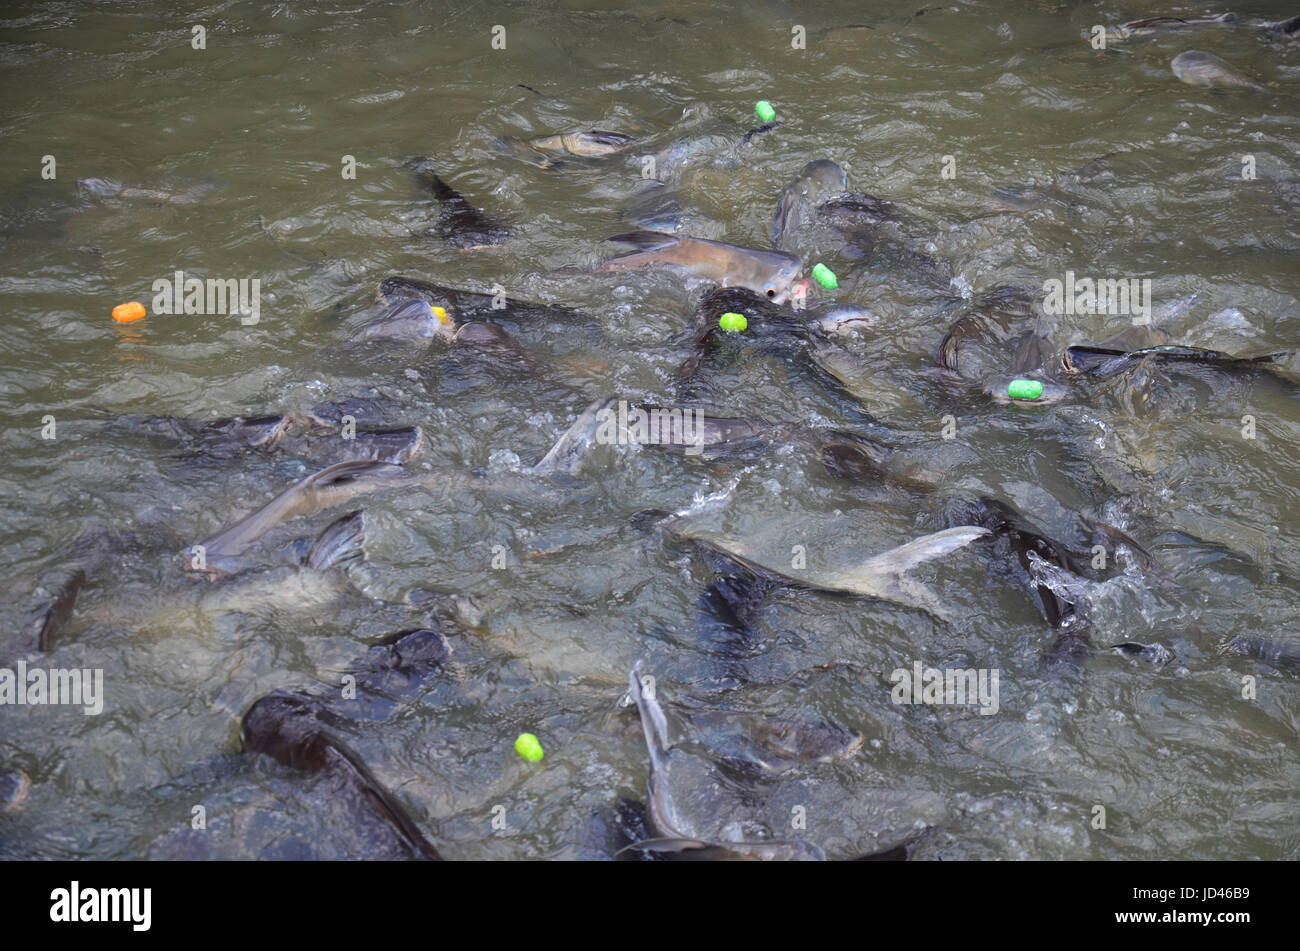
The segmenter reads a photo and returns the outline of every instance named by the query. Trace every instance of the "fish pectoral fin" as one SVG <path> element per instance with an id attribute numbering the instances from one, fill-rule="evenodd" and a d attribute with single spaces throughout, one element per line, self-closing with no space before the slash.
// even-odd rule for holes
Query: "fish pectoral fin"
<path id="1" fill-rule="evenodd" d="M 680 242 L 680 237 L 669 233 L 647 230 L 638 230 L 618 234 L 608 237 L 606 241 L 633 245 L 639 250 L 653 250 L 671 246 Z"/>
<path id="2" fill-rule="evenodd" d="M 614 235 L 606 240 L 633 245 L 635 250 L 600 260 L 595 266 L 599 269 L 607 269 L 650 265 L 661 261 L 660 253 L 678 245 L 681 239 L 674 235 L 653 231 L 635 231 Z"/>
<path id="3" fill-rule="evenodd" d="M 365 527 L 363 510 L 356 510 L 341 517 L 332 523 L 322 532 L 307 555 L 306 562 L 308 567 L 319 570 L 343 566 L 359 560 L 364 560 Z"/>

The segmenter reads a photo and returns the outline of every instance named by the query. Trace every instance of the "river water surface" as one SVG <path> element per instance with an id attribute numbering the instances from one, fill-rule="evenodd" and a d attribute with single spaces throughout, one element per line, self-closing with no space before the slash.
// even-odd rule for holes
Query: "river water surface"
<path id="1" fill-rule="evenodd" d="M 240 752 L 239 717 L 268 690 L 330 684 L 380 636 L 421 625 L 429 604 L 472 598 L 481 622 L 451 637 L 452 661 L 421 690 L 338 728 L 446 858 L 604 858 L 617 849 L 616 802 L 645 797 L 648 762 L 636 711 L 621 704 L 631 663 L 642 657 L 675 719 L 707 707 L 837 722 L 865 737 L 851 757 L 719 781 L 774 836 L 802 835 L 837 859 L 915 839 L 915 858 L 1294 858 L 1300 850 L 1297 671 L 1228 649 L 1251 634 L 1300 651 L 1300 433 L 1291 357 L 1274 373 L 1188 377 L 1154 371 L 1110 385 L 1073 383 L 1054 406 L 1009 406 L 934 382 L 933 352 L 970 299 L 994 287 L 1084 276 L 1151 280 L 1158 325 L 1174 343 L 1250 355 L 1292 348 L 1300 309 L 1300 40 L 1271 36 L 1257 25 L 1295 14 L 1287 5 L 1232 6 L 1239 23 L 1089 45 L 1089 29 L 1154 15 L 1204 15 L 1199 4 L 967 2 L 936 4 L 720 2 L 208 3 L 191 15 L 147 3 L 9 3 L 0 17 L 0 290 L 7 326 L 0 363 L 3 631 L 16 638 L 66 568 L 89 550 L 106 551 L 53 650 L 29 663 L 104 670 L 104 710 L 8 706 L 0 712 L 0 765 L 31 777 L 27 802 L 0 817 L 0 857 L 366 857 L 368 848 L 332 807 L 328 781 Z M 890 255 L 822 254 L 840 280 L 833 298 L 869 307 L 871 330 L 817 346 L 935 488 L 833 477 L 795 437 L 735 458 L 693 458 L 647 448 L 598 447 L 571 478 L 526 473 L 593 399 L 675 401 L 702 285 L 664 271 L 593 273 L 642 183 L 642 158 L 689 134 L 705 142 L 671 175 L 683 232 L 763 249 L 782 188 L 810 159 L 831 158 L 847 169 L 851 188 L 889 200 L 908 215 L 920 248 L 950 269 L 938 288 Z M 200 452 L 135 431 L 125 417 L 223 418 L 294 411 L 362 396 L 381 426 L 420 425 L 427 446 L 408 468 L 477 474 L 367 497 L 367 561 L 349 572 L 354 590 L 322 602 L 273 577 L 238 590 L 183 575 L 177 555 L 319 467 L 288 451 Z M 1147 546 L 1169 579 L 1127 569 L 1086 585 L 1094 649 L 1073 672 L 1043 668 L 1055 637 L 1017 563 L 980 543 L 912 571 L 939 611 L 791 588 L 771 594 L 738 657 L 701 635 L 700 595 L 714 577 L 695 551 L 631 522 L 642 509 L 682 510 L 780 564 L 800 545 L 810 568 L 839 567 L 944 527 L 952 503 L 996 497 L 1086 552 L 1079 517 L 1114 523 Z M 502 322 L 545 372 L 508 371 L 437 344 L 341 347 L 392 274 L 575 309 L 567 319 Z M 795 426 L 855 427 L 855 407 L 782 358 L 756 350 L 709 386 L 709 410 Z M 893 704 L 889 674 L 917 663 L 999 671 L 999 709 Z M 515 234 L 501 246 L 468 252 L 427 233 L 437 212 L 407 163 L 416 156 Z M 260 281 L 259 317 L 155 313 L 153 283 L 175 273 Z M 596 127 L 643 140 L 627 154 L 540 167 L 498 143 Z M 1178 82 L 1169 61 L 1187 48 L 1213 51 L 1267 90 L 1205 90 Z M 1049 369 L 1067 345 L 1100 342 L 1130 325 L 1127 315 L 1059 314 L 1047 327 Z M 261 549 L 268 564 L 331 521 L 329 512 L 287 523 Z M 159 195 L 103 197 L 75 184 L 93 176 L 160 190 Z M 773 102 L 783 125 L 738 146 L 760 98 Z M 1126 641 L 1164 647 L 1163 665 L 1103 649 Z M 521 731 L 538 735 L 547 757 L 525 764 L 511 747 Z M 143 321 L 115 324 L 111 307 L 135 299 L 150 308 Z M 739 669 L 743 688 L 716 689 Z"/>

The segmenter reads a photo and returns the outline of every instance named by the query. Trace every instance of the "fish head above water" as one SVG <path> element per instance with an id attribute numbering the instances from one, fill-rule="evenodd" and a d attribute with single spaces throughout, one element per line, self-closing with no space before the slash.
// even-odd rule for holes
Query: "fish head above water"
<path id="1" fill-rule="evenodd" d="M 764 286 L 763 292 L 765 297 L 775 303 L 782 304 L 787 303 L 794 299 L 806 300 L 811 286 L 810 280 L 799 273 L 801 265 L 790 278 L 780 278 Z"/>
<path id="2" fill-rule="evenodd" d="M 553 151 L 560 151 L 579 156 L 590 157 L 609 155 L 624 151 L 635 141 L 632 136 L 622 133 L 603 130 L 589 130 L 562 134 L 536 139 L 528 143 L 532 148 Z"/>
<path id="3" fill-rule="evenodd" d="M 828 307 L 820 308 L 809 315 L 814 326 L 825 333 L 835 335 L 846 335 L 858 332 L 867 332 L 873 330 L 877 323 L 877 316 L 864 307 L 853 304 L 835 304 Z"/>
<path id="4" fill-rule="evenodd" d="M 412 341 L 437 339 L 452 340 L 458 329 L 446 307 L 433 305 L 423 299 L 400 299 L 360 328 L 353 336 L 354 341 L 374 340 L 379 339 Z"/>

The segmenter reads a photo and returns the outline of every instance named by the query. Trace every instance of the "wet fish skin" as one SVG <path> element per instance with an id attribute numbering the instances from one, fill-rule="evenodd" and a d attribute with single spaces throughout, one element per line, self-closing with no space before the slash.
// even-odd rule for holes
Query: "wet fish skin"
<path id="1" fill-rule="evenodd" d="M 1210 25 L 1232 26 L 1237 24 L 1237 18 L 1235 14 L 1229 12 L 1213 16 L 1183 18 L 1166 16 L 1157 16 L 1129 22 L 1107 30 L 1107 39 L 1121 39 L 1152 34 L 1190 27 Z"/>
<path id="2" fill-rule="evenodd" d="M 344 439 L 337 427 L 329 427 L 330 432 L 311 432 L 299 437 L 288 439 L 282 444 L 283 452 L 310 460 L 316 465 L 323 467 L 346 461 L 376 461 L 394 464 L 401 464 L 420 455 L 424 443 L 423 432 L 419 426 L 359 431 Z"/>
<path id="3" fill-rule="evenodd" d="M 1300 35 L 1300 15 L 1288 19 L 1273 23 L 1267 24 L 1265 27 L 1266 32 L 1274 34 L 1279 34 L 1291 37 L 1295 37 Z"/>
<path id="4" fill-rule="evenodd" d="M 1198 365 L 1230 372 L 1259 367 L 1283 361 L 1291 355 L 1288 350 L 1248 357 L 1241 357 L 1212 350 L 1176 345 L 1163 345 L 1127 351 L 1105 347 L 1076 345 L 1067 348 L 1062 358 L 1062 368 L 1066 373 L 1077 374 L 1086 373 L 1106 380 L 1128 370 L 1145 360 L 1178 364 Z"/>
<path id="5" fill-rule="evenodd" d="M 441 207 L 437 220 L 430 231 L 462 250 L 474 250 L 502 244 L 512 236 L 511 230 L 474 207 L 455 190 L 448 185 L 434 172 L 428 159 L 420 158 L 407 163 L 415 169 L 420 181 L 432 194 Z"/>
<path id="6" fill-rule="evenodd" d="M 357 684 L 368 692 L 396 696 L 408 693 L 417 685 L 442 668 L 451 657 L 452 648 L 444 632 L 427 628 L 395 633 L 381 640 L 348 669 L 355 676 Z"/>
<path id="7" fill-rule="evenodd" d="M 1276 667 L 1293 670 L 1300 670 L 1300 642 L 1293 640 L 1289 641 L 1269 636 L 1247 634 L 1234 637 L 1228 644 L 1228 649 L 1235 653 L 1256 658 Z"/>
<path id="8" fill-rule="evenodd" d="M 429 341 L 436 339 L 450 340 L 454 337 L 456 328 L 451 316 L 439 317 L 425 299 L 406 299 L 396 301 L 377 316 L 364 324 L 349 338 L 355 342 L 376 340 Z"/>
<path id="9" fill-rule="evenodd" d="M 898 578 L 915 566 L 956 551 L 989 534 L 989 530 L 981 526 L 966 525 L 954 527 L 922 536 L 876 555 L 848 568 L 806 570 L 794 575 L 789 568 L 763 564 L 742 541 L 710 532 L 698 533 L 686 528 L 681 531 L 682 536 L 695 541 L 706 543 L 762 578 L 791 587 L 837 594 L 848 594 L 888 601 L 922 609 L 943 619 L 939 605 L 918 602 L 916 597 L 899 589 Z"/>
<path id="10" fill-rule="evenodd" d="M 1188 85 L 1210 88 L 1242 88 L 1262 92 L 1269 92 L 1267 88 L 1249 79 L 1229 63 L 1214 54 L 1198 50 L 1191 50 L 1178 54 L 1171 62 L 1171 70 L 1178 79 Z"/>
<path id="11" fill-rule="evenodd" d="M 583 132 L 564 133 L 532 140 L 528 144 L 535 149 L 564 152 L 573 155 L 587 157 L 603 156 L 623 152 L 635 143 L 634 137 L 623 133 L 600 130 L 590 130 Z"/>
<path id="12" fill-rule="evenodd" d="M 442 307 L 454 323 L 464 323 L 474 320 L 497 321 L 507 318 L 535 321 L 553 321 L 571 324 L 589 324 L 591 320 L 579 311 L 560 305 L 542 304 L 505 297 L 500 307 L 494 306 L 496 299 L 493 295 L 456 289 L 402 276 L 396 275 L 385 279 L 379 284 L 379 298 L 387 304 L 405 300 L 423 300 L 433 306 Z"/>
<path id="13" fill-rule="evenodd" d="M 790 250 L 783 245 L 783 239 L 792 227 L 806 226 L 811 220 L 817 208 L 830 197 L 848 192 L 848 179 L 845 170 L 831 160 L 819 159 L 807 163 L 799 173 L 783 191 L 774 216 L 771 233 L 773 247 L 779 250 Z"/>
<path id="14" fill-rule="evenodd" d="M 38 614 L 29 625 L 27 633 L 39 651 L 46 652 L 52 648 L 55 640 L 70 619 L 78 595 L 86 580 L 86 573 L 82 568 L 76 568 L 61 584 L 51 603 Z"/>
<path id="15" fill-rule="evenodd" d="M 1075 603 L 1056 590 L 1036 579 L 1035 562 L 1048 565 L 1070 574 L 1078 575 L 1080 563 L 1064 545 L 1049 538 L 1044 532 L 1011 506 L 993 498 L 982 498 L 959 506 L 955 523 L 980 525 L 1008 547 L 1030 579 L 1031 584 L 1038 595 L 1045 615 L 1057 638 L 1044 664 L 1051 670 L 1077 666 L 1092 648 L 1087 619 L 1080 614 Z"/>
<path id="16" fill-rule="evenodd" d="M 576 474 L 587 454 L 596 443 L 596 435 L 604 414 L 609 412 L 615 401 L 613 396 L 591 402 L 538 463 L 529 470 L 538 475 Z"/>
<path id="17" fill-rule="evenodd" d="M 968 379 L 975 368 L 968 369 L 962 366 L 961 351 L 965 347 L 983 344 L 1000 356 L 998 363 L 999 369 L 1007 369 L 1004 355 L 1007 342 L 1012 339 L 1016 331 L 1032 321 L 1037 325 L 1032 293 L 1026 288 L 1016 285 L 1001 285 L 983 294 L 975 301 L 970 309 L 953 323 L 936 350 L 935 365 Z"/>
<path id="18" fill-rule="evenodd" d="M 319 703 L 307 697 L 277 691 L 255 701 L 241 721 L 241 734 L 246 751 L 265 754 L 284 765 L 310 773 L 326 771 L 334 775 L 367 806 L 392 826 L 414 857 L 433 860 L 442 859 L 436 849 L 425 837 L 405 810 L 375 778 L 357 754 L 326 730 Z"/>
<path id="19" fill-rule="evenodd" d="M 521 345 L 503 328 L 496 324 L 485 321 L 470 321 L 460 326 L 452 340 L 458 346 L 492 358 L 500 364 L 513 367 L 523 373 L 536 375 L 543 370 L 535 356 Z"/>
<path id="20" fill-rule="evenodd" d="M 209 573 L 219 573 L 225 570 L 221 563 L 239 556 L 254 542 L 272 528 L 292 518 L 340 503 L 359 494 L 398 484 L 407 476 L 406 470 L 399 466 L 367 460 L 353 460 L 329 466 L 293 485 L 267 504 L 230 527 L 202 541 Z"/>
<path id="21" fill-rule="evenodd" d="M 307 555 L 305 562 L 308 567 L 317 570 L 325 570 L 332 567 L 342 567 L 364 558 L 365 524 L 364 511 L 356 510 L 341 517 L 329 525 L 320 535 Z"/>
<path id="22" fill-rule="evenodd" d="M 212 421 L 194 420 L 162 416 L 118 416 L 115 424 L 132 432 L 151 437 L 167 439 L 178 442 L 195 442 L 206 448 L 268 448 L 277 445 L 293 423 L 292 417 L 268 414 L 260 416 L 236 417 Z"/>
<path id="23" fill-rule="evenodd" d="M 851 757 L 862 747 L 865 738 L 861 733 L 828 720 L 816 720 L 790 716 L 772 716 L 714 709 L 688 709 L 683 714 L 693 735 L 715 755 L 727 755 L 770 772 L 779 772 L 800 763 L 830 763 Z M 739 734 L 739 744 L 729 737 Z"/>
<path id="24" fill-rule="evenodd" d="M 802 283 L 805 293 L 809 283 L 801 276 L 802 262 L 798 257 L 780 252 L 753 249 L 710 240 L 649 231 L 637 231 L 615 235 L 606 240 L 634 245 L 637 250 L 600 261 L 597 270 L 636 269 L 658 265 L 668 265 L 682 268 L 697 276 L 711 280 L 723 287 L 743 287 L 777 304 L 788 303 L 792 293 Z"/>
<path id="25" fill-rule="evenodd" d="M 199 203 L 221 189 L 223 184 L 214 180 L 203 180 L 152 185 L 142 184 L 126 184 L 107 178 L 89 177 L 76 181 L 78 192 L 104 198 L 178 205 L 186 205 Z"/>
<path id="26" fill-rule="evenodd" d="M 648 693 L 641 678 L 643 662 L 637 661 L 629 672 L 629 693 L 638 709 L 651 762 L 646 813 L 647 825 L 654 838 L 635 843 L 624 850 L 645 851 L 676 854 L 680 857 L 713 860 L 825 860 L 819 849 L 803 841 L 713 842 L 680 833 L 683 824 L 668 784 L 667 761 L 669 746 L 666 717 L 656 697 Z"/>
<path id="27" fill-rule="evenodd" d="M 708 375 L 757 351 L 771 353 L 790 362 L 795 370 L 820 391 L 828 392 L 841 401 L 839 412 L 854 424 L 869 428 L 883 428 L 839 378 L 825 367 L 813 351 L 814 326 L 800 311 L 768 301 L 743 288 L 714 288 L 702 296 L 692 315 L 692 321 L 697 329 L 688 355 L 676 371 L 676 398 L 685 402 L 720 401 L 725 395 L 714 391 Z M 740 337 L 721 330 L 717 321 L 726 312 L 744 313 L 748 321 L 748 331 Z"/>
<path id="28" fill-rule="evenodd" d="M 675 452 L 715 454 L 722 452 L 743 452 L 756 446 L 769 444 L 776 433 L 776 427 L 761 420 L 748 418 L 711 416 L 694 407 L 668 407 L 647 403 L 636 403 L 633 407 L 661 420 L 692 419 L 688 441 L 652 442 L 647 445 Z M 674 434 L 686 434 L 687 426 L 673 428 Z"/>
<path id="29" fill-rule="evenodd" d="M 958 507 L 959 513 L 954 521 L 959 524 L 979 525 L 1004 541 L 1026 572 L 1032 574 L 1032 567 L 1029 557 L 1030 552 L 1049 564 L 1077 573 L 1080 562 L 1063 545 L 1048 538 L 1045 533 L 1011 506 L 993 498 L 981 498 Z M 1063 600 L 1045 586 L 1037 586 L 1048 621 L 1055 629 L 1076 613 L 1074 605 Z"/>
<path id="30" fill-rule="evenodd" d="M 874 330 L 878 322 L 877 316 L 868 309 L 856 304 L 837 303 L 808 312 L 808 318 L 817 329 L 829 335 L 847 335 L 857 332 L 868 332 Z"/>

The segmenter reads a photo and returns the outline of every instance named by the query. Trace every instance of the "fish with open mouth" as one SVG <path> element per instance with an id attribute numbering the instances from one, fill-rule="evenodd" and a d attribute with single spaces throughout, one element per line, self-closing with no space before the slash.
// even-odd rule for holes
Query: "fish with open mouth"
<path id="1" fill-rule="evenodd" d="M 1044 376 L 1044 353 L 1050 345 L 1042 326 L 1042 312 L 1029 289 L 1006 284 L 981 295 L 971 309 L 954 322 L 938 346 L 934 359 L 939 378 L 975 382 L 996 402 L 1016 405 L 1051 404 L 1061 401 L 1068 391 Z M 1012 380 L 1029 380 L 1027 392 L 1011 387 Z"/>
<path id="2" fill-rule="evenodd" d="M 788 233 L 804 229 L 811 225 L 818 207 L 830 198 L 846 194 L 848 190 L 847 174 L 842 167 L 832 161 L 823 159 L 809 162 L 783 192 L 774 216 L 771 232 L 772 246 L 778 250 L 792 251 L 784 242 Z"/>
<path id="3" fill-rule="evenodd" d="M 615 235 L 606 240 L 634 245 L 636 250 L 605 259 L 596 265 L 597 270 L 638 269 L 659 266 L 672 266 L 725 287 L 743 287 L 776 304 L 788 304 L 793 294 L 807 292 L 810 281 L 802 276 L 802 260 L 793 255 L 744 247 L 711 240 L 650 231 L 636 231 Z"/>
<path id="4" fill-rule="evenodd" d="M 951 270 L 925 250 L 915 236 L 918 223 L 888 201 L 860 192 L 850 192 L 847 174 L 841 166 L 831 160 L 819 159 L 808 163 L 783 191 L 773 218 L 772 239 L 775 248 L 788 253 L 797 253 L 810 260 L 829 252 L 876 267 L 885 267 L 921 281 L 932 288 L 948 286 Z"/>

